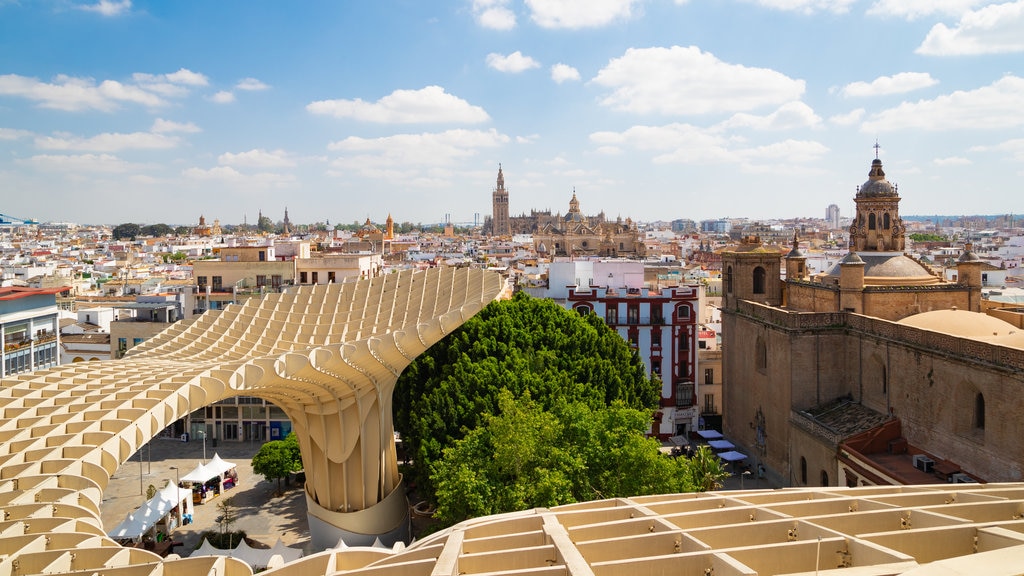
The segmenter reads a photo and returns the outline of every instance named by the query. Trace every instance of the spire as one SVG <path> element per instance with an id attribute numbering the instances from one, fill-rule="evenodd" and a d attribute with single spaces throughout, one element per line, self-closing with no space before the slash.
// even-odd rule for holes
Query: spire
<path id="1" fill-rule="evenodd" d="M 501 163 L 499 163 L 499 169 L 497 179 L 497 190 L 504 190 L 505 185 L 504 182 L 504 178 Z"/>

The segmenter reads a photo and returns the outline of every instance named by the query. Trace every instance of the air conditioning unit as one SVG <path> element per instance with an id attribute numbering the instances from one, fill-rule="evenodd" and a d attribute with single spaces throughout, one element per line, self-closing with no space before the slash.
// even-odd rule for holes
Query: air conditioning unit
<path id="1" fill-rule="evenodd" d="M 913 456 L 913 464 L 915 468 L 927 473 L 932 473 L 935 461 L 923 454 L 917 454 Z"/>
<path id="2" fill-rule="evenodd" d="M 962 473 L 955 473 L 950 476 L 950 483 L 976 483 L 976 480 L 966 474 Z"/>

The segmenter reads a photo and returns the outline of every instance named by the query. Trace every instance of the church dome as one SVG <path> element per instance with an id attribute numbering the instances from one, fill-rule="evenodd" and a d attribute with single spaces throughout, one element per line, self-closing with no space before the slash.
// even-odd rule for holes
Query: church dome
<path id="1" fill-rule="evenodd" d="M 871 169 L 869 172 L 869 180 L 864 183 L 858 190 L 857 197 L 861 198 L 882 197 L 892 197 L 897 195 L 896 191 L 893 185 L 885 179 L 885 174 L 882 168 L 882 164 L 880 159 L 877 158 L 872 161 Z"/>
<path id="2" fill-rule="evenodd" d="M 972 339 L 1015 348 L 1024 348 L 1024 332 L 1012 324 L 980 312 L 952 309 L 930 311 L 909 316 L 897 322 L 898 324 L 932 331 L 959 337 Z"/>
<path id="3" fill-rule="evenodd" d="M 844 258 L 825 273 L 826 276 L 840 277 L 842 264 L 859 263 L 863 262 L 865 266 L 864 273 L 864 284 L 870 286 L 916 286 L 936 284 L 941 283 L 941 279 L 937 277 L 922 263 L 903 254 L 895 253 L 849 252 Z"/>

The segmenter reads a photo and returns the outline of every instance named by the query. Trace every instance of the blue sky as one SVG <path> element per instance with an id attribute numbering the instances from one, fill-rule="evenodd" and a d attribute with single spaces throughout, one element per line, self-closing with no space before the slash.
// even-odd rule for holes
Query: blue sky
<path id="1" fill-rule="evenodd" d="M 195 223 L 201 214 L 224 223 L 255 222 L 259 210 L 279 221 L 287 205 L 293 222 L 385 220 L 466 222 L 487 215 L 499 163 L 503 166 L 513 215 L 543 208 L 564 213 L 575 189 L 583 211 L 644 221 L 680 218 L 823 216 L 828 203 L 850 215 L 856 186 L 865 182 L 877 139 L 888 178 L 899 185 L 902 214 L 1024 213 L 1024 0 L 995 4 L 979 0 L 463 0 L 281 1 L 0 0 L 0 212 L 20 217 L 86 223 Z"/>

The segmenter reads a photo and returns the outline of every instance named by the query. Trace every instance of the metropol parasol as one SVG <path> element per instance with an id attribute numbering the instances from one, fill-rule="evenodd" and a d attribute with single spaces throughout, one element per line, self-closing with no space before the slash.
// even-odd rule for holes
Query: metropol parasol
<path id="1" fill-rule="evenodd" d="M 240 560 L 222 557 L 162 558 L 146 550 L 122 547 L 107 536 L 98 511 L 105 486 L 118 467 L 162 429 L 200 407 L 237 395 L 257 396 L 275 403 L 287 413 L 299 438 L 307 479 L 305 487 L 312 541 L 320 552 L 264 573 L 271 574 L 599 574 L 808 574 L 840 571 L 844 574 L 1020 574 L 1024 567 L 1024 484 L 836 487 L 662 495 L 597 501 L 474 519 L 408 544 L 408 505 L 396 461 L 390 399 L 397 377 L 412 360 L 504 292 L 504 279 L 483 270 L 437 268 L 345 283 L 303 287 L 204 314 L 191 323 L 179 323 L 137 347 L 123 360 L 75 364 L 3 379 L 0 394 L 0 576 L 35 574 L 169 575 L 249 575 L 252 569 Z M 395 546 L 329 548 L 348 537 L 373 538 Z"/>

